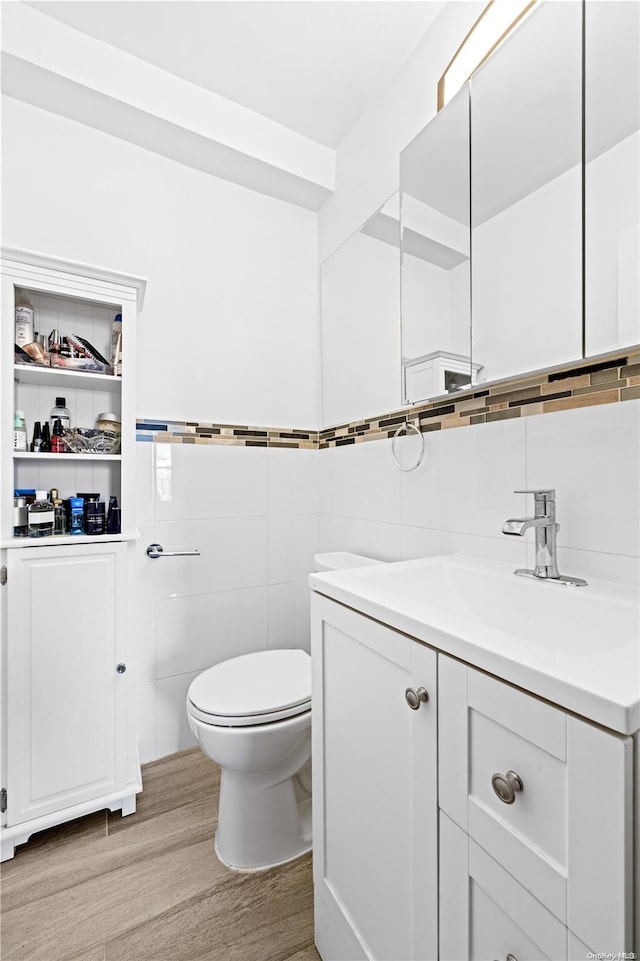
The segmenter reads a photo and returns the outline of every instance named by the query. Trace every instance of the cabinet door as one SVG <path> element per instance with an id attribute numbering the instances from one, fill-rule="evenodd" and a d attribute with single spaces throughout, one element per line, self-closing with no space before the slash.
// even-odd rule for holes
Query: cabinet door
<path id="1" fill-rule="evenodd" d="M 566 926 L 596 951 L 630 951 L 633 925 L 631 896 L 632 842 L 632 740 L 598 728 L 515 688 L 444 656 L 439 657 L 440 807 Z M 519 790 L 508 791 L 507 774 L 519 777 Z"/>
<path id="2" fill-rule="evenodd" d="M 520 961 L 562 961 L 567 958 L 567 929 L 491 857 L 462 831 L 457 825 L 441 811 L 440 818 L 440 961 L 486 961 L 490 959 L 516 959 Z"/>
<path id="3" fill-rule="evenodd" d="M 436 655 L 431 649 L 319 595 L 312 595 L 314 874 L 316 898 L 316 942 L 324 960 L 365 958 L 392 961 L 434 959 L 437 955 Z M 405 699 L 405 689 L 425 687 L 429 698 L 413 711 Z"/>
<path id="4" fill-rule="evenodd" d="M 8 551 L 7 728 L 7 826 L 14 825 L 118 790 L 126 779 L 126 758 L 123 749 L 126 726 L 125 675 L 118 674 L 115 667 L 123 657 L 126 638 L 126 544 L 111 543 L 101 546 L 24 548 Z"/>

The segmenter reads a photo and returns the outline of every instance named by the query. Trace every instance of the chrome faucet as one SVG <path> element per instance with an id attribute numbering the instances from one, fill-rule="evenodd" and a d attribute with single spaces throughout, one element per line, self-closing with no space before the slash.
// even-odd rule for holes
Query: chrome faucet
<path id="1" fill-rule="evenodd" d="M 559 574 L 557 563 L 557 540 L 556 536 L 559 526 L 556 521 L 555 489 L 522 490 L 513 493 L 532 493 L 534 497 L 534 517 L 522 519 L 509 519 L 503 524 L 502 533 L 522 537 L 529 528 L 535 528 L 535 569 L 516 569 L 514 573 L 521 576 L 533 577 L 569 586 L 586 586 L 587 582 L 581 578 L 563 576 Z"/>

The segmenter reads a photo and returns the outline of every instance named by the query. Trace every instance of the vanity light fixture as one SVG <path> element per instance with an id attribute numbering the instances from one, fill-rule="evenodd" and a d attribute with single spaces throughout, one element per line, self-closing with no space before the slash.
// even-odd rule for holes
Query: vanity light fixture
<path id="1" fill-rule="evenodd" d="M 487 59 L 512 30 L 534 7 L 538 0 L 490 0 L 476 21 L 449 63 L 438 83 L 437 94 L 437 110 L 440 111 L 472 75 Z"/>

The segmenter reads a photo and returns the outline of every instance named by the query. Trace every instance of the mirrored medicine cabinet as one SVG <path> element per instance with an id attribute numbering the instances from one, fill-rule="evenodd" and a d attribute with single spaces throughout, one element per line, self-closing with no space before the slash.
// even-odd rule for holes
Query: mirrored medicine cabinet
<path id="1" fill-rule="evenodd" d="M 640 344 L 639 245 L 640 4 L 626 0 L 541 1 L 453 98 L 400 154 L 401 278 L 401 404 L 411 404 L 478 384 L 493 382 Z"/>

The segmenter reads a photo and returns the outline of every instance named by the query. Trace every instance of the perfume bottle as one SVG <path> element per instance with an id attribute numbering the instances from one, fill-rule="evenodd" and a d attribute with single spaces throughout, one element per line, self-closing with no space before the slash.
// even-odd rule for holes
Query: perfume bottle
<path id="1" fill-rule="evenodd" d="M 36 500 L 28 507 L 28 537 L 41 537 L 53 534 L 54 526 L 54 506 L 48 499 L 47 491 L 36 491 Z"/>
<path id="2" fill-rule="evenodd" d="M 63 535 L 67 533 L 67 515 L 62 501 L 60 498 L 56 498 L 53 502 L 54 506 L 54 535 Z"/>

